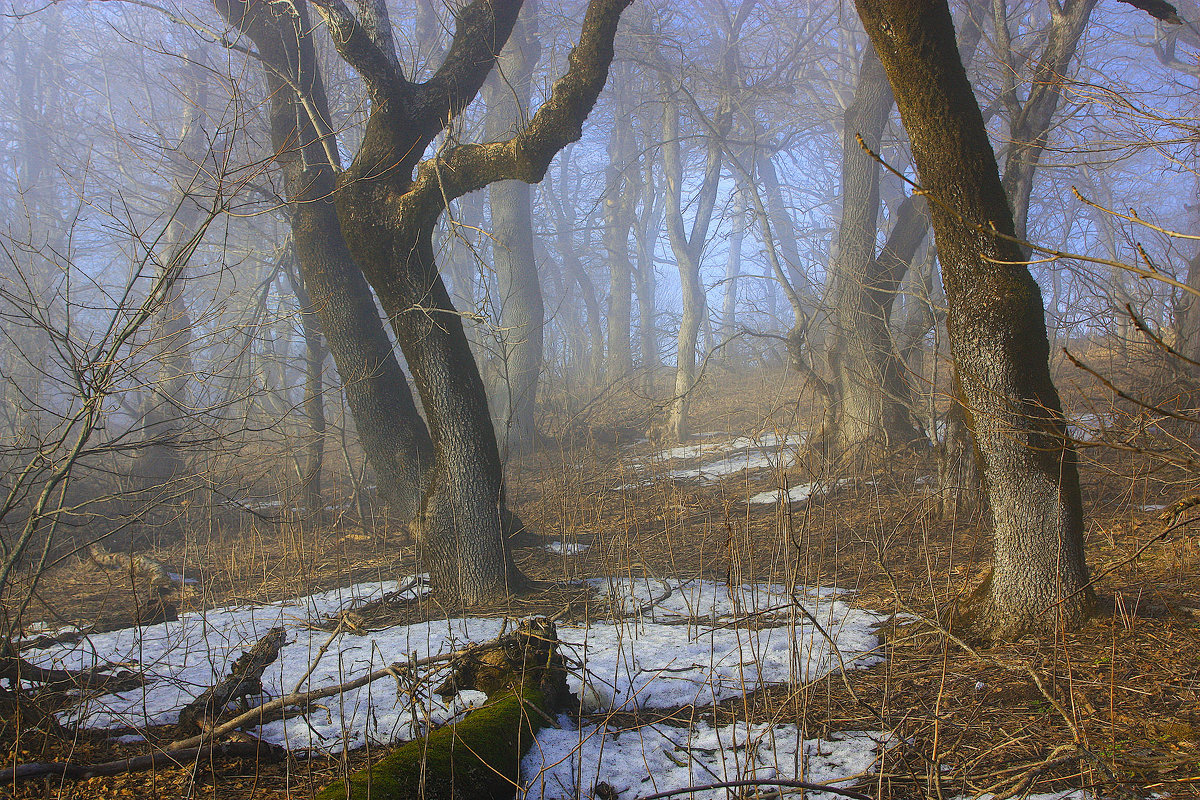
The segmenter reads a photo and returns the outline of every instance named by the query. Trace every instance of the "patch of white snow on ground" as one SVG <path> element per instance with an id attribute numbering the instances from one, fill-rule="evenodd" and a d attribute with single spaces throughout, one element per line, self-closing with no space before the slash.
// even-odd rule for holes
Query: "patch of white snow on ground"
<path id="1" fill-rule="evenodd" d="M 539 734 L 538 741 L 522 762 L 522 772 L 528 782 L 523 798 L 530 800 L 550 800 L 589 797 L 598 781 L 606 782 L 622 796 L 639 797 L 663 791 L 726 781 L 786 777 L 817 783 L 830 783 L 869 771 L 889 737 L 857 732 L 835 734 L 831 741 L 802 740 L 796 725 L 736 724 L 715 729 L 699 720 L 690 728 L 658 723 L 624 731 L 591 724 L 577 730 L 547 730 Z M 727 788 L 680 795 L 690 798 L 724 800 L 729 796 Z M 806 797 L 834 797 L 826 793 L 807 793 Z"/>
<path id="2" fill-rule="evenodd" d="M 828 484 L 810 483 L 793 486 L 787 492 L 787 498 L 789 503 L 799 502 L 815 496 L 820 496 L 828 492 L 834 487 Z M 747 501 L 751 504 L 774 504 L 780 502 L 784 494 L 782 488 L 759 493 L 752 496 Z"/>
<path id="3" fill-rule="evenodd" d="M 564 653 L 581 667 L 568 679 L 571 691 L 580 692 L 583 674 L 612 709 L 670 708 L 692 704 L 708 706 L 766 685 L 812 680 L 845 665 L 861 667 L 878 662 L 876 629 L 886 615 L 854 609 L 840 599 L 841 590 L 762 584 L 730 585 L 702 580 L 612 578 L 593 580 L 605 620 L 581 626 L 558 625 Z M 239 606 L 185 614 L 178 621 L 90 636 L 81 642 L 28 653 L 35 663 L 76 669 L 119 661 L 145 671 L 152 681 L 136 690 L 90 698 L 63 718 L 90 728 L 136 727 L 175 722 L 181 707 L 227 673 L 232 661 L 274 626 L 286 627 L 288 643 L 263 676 L 264 689 L 273 698 L 295 690 L 331 634 L 308 624 L 405 587 L 412 598 L 428 590 L 421 580 L 360 584 L 265 606 Z M 793 725 L 711 728 L 699 722 L 690 729 L 662 724 L 634 732 L 585 727 L 582 731 L 546 729 L 526 761 L 526 776 L 536 782 L 528 797 L 574 797 L 570 775 L 640 788 L 649 762 L 658 788 L 714 781 L 712 776 L 781 774 L 811 780 L 850 776 L 870 766 L 878 747 L 875 740 L 855 733 L 831 742 L 800 742 Z M 416 704 L 409 685 L 388 678 L 317 702 L 306 716 L 297 711 L 258 730 L 264 740 L 298 750 L 334 752 L 372 742 L 384 744 L 415 738 L 483 697 L 466 691 L 447 707 L 422 683 Z M 456 618 L 361 633 L 340 632 L 300 689 L 337 685 L 385 666 L 441 653 L 498 636 L 503 623 L 497 618 Z M 557 762 L 571 754 L 582 773 Z M 804 770 L 795 766 L 803 752 Z M 752 749 L 748 740 L 765 742 Z"/>
<path id="4" fill-rule="evenodd" d="M 558 541 L 554 541 L 544 545 L 544 549 L 549 552 L 555 554 L 576 555 L 592 549 L 590 544 L 575 543 Z"/>

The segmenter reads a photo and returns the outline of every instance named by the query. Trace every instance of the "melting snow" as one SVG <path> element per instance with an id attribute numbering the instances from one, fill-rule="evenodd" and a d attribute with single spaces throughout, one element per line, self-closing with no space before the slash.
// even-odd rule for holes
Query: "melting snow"
<path id="1" fill-rule="evenodd" d="M 812 680 L 841 667 L 862 667 L 878 662 L 876 629 L 885 616 L 849 607 L 836 588 L 795 588 L 772 584 L 729 585 L 701 580 L 611 578 L 590 581 L 601 597 L 595 608 L 604 618 L 588 625 L 559 624 L 565 654 L 581 666 L 568 684 L 578 694 L 585 674 L 594 694 L 617 710 L 711 705 L 766 685 Z M 289 643 L 262 678 L 270 697 L 295 690 L 331 634 L 310 624 L 402 588 L 411 600 L 428 590 L 420 578 L 362 584 L 268 605 L 231 607 L 185 614 L 178 621 L 90 636 L 81 642 L 28 653 L 35 663 L 78 669 L 109 661 L 141 666 L 152 679 L 144 688 L 87 699 L 64 717 L 92 729 L 174 723 L 181 707 L 226 673 L 233 660 L 274 626 L 286 626 Z M 801 741 L 793 724 L 713 727 L 698 720 L 690 726 L 662 724 L 626 731 L 597 724 L 544 731 L 524 763 L 530 797 L 576 797 L 576 786 L 589 790 L 597 779 L 643 792 L 737 777 L 786 775 L 821 781 L 858 774 L 874 762 L 882 737 L 848 733 L 831 742 Z M 382 680 L 316 703 L 306 717 L 298 713 L 260 728 L 262 739 L 298 750 L 336 752 L 370 742 L 389 743 L 412 738 L 482 700 L 481 694 L 464 692 L 447 707 L 422 686 L 416 703 L 406 682 Z M 494 618 L 453 618 L 362 633 L 340 632 L 303 685 L 304 690 L 337 684 L 389 664 L 441 653 L 499 635 L 503 622 Z"/>
<path id="2" fill-rule="evenodd" d="M 793 486 L 789 489 L 786 494 L 789 503 L 799 502 L 814 496 L 819 496 L 828 492 L 834 487 L 827 484 L 810 483 Z M 747 501 L 751 504 L 774 504 L 779 502 L 784 495 L 784 491 L 780 488 L 759 493 L 752 496 Z"/>
<path id="3" fill-rule="evenodd" d="M 555 554 L 576 555 L 588 551 L 592 546 L 588 544 L 576 543 L 558 541 L 554 541 L 544 545 L 544 549 L 549 552 Z"/>

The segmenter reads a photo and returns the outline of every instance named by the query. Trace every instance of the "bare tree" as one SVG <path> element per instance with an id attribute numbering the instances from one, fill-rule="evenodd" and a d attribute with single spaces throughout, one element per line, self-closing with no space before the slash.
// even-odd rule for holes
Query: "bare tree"
<path id="1" fill-rule="evenodd" d="M 516 22 L 520 2 L 474 2 L 459 10 L 453 39 L 434 75 L 421 84 L 408 81 L 397 59 L 386 8 L 379 0 L 361 3 L 357 15 L 339 0 L 317 2 L 338 53 L 362 77 L 372 104 L 361 144 L 351 165 L 338 176 L 334 197 L 341 229 L 356 261 L 376 291 L 414 375 L 435 448 L 433 472 L 422 505 L 419 532 L 436 585 L 447 598 L 472 604 L 505 595 L 519 578 L 508 552 L 501 520 L 505 518 L 501 464 L 484 388 L 459 317 L 438 271 L 432 243 L 434 229 L 448 202 L 499 180 L 540 181 L 555 153 L 581 135 L 582 124 L 606 80 L 617 22 L 629 0 L 595 0 L 590 4 L 567 73 L 556 82 L 547 100 L 514 138 L 497 143 L 449 145 L 422 162 L 426 148 L 475 98 Z"/>
<path id="2" fill-rule="evenodd" d="M 331 134 L 329 106 L 318 64 L 305 4 L 296 4 L 295 13 L 270 3 L 216 0 L 217 8 L 228 22 L 253 40 L 262 63 L 270 97 L 270 124 L 275 159 L 283 168 L 299 275 L 333 354 L 367 459 L 376 472 L 381 495 L 403 519 L 414 519 L 419 511 L 425 476 L 433 461 L 432 443 L 384 329 L 370 289 L 346 246 L 331 197 L 340 163 L 337 141 Z"/>
<path id="3" fill-rule="evenodd" d="M 1024 631 L 1076 625 L 1086 616 L 1092 601 L 1083 554 L 1083 514 L 1075 452 L 1067 435 L 1058 394 L 1049 376 L 1049 354 L 1040 289 L 1030 275 L 1013 234 L 1012 216 L 984 124 L 957 51 L 952 20 L 944 0 L 858 0 L 859 13 L 889 77 L 911 145 L 921 182 L 931 198 L 931 210 L 949 306 L 947 326 L 959 381 L 968 404 L 969 421 L 980 455 L 992 513 L 994 550 L 993 571 L 971 603 L 970 613 L 984 634 L 1005 639 Z"/>

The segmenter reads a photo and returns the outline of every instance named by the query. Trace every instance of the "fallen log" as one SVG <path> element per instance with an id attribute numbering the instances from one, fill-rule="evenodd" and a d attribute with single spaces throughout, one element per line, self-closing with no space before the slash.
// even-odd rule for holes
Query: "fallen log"
<path id="1" fill-rule="evenodd" d="M 397 677 L 408 673 L 411 668 L 428 666 L 449 661 L 466 651 L 455 652 L 427 657 L 410 662 L 395 662 L 365 675 L 342 683 L 304 692 L 295 692 L 266 702 L 219 724 L 201 734 L 173 742 L 168 749 L 179 750 L 200 745 L 238 729 L 273 717 L 275 712 L 292 707 L 304 707 L 317 700 L 341 694 L 387 677 Z"/>
<path id="2" fill-rule="evenodd" d="M 224 679 L 207 689 L 182 709 L 179 714 L 178 729 L 185 733 L 207 730 L 232 701 L 244 701 L 249 696 L 262 694 L 261 678 L 266 668 L 278 658 L 281 649 L 286 643 L 285 628 L 277 627 L 272 629 L 251 648 L 243 652 L 235 662 Z"/>
<path id="3" fill-rule="evenodd" d="M 102 665 L 85 670 L 76 671 L 42 667 L 31 663 L 16 655 L 0 655 L 0 677 L 8 680 L 11 687 L 20 687 L 21 682 L 35 683 L 46 689 L 57 690 L 68 690 L 77 689 L 110 692 L 125 691 L 143 685 L 146 681 L 142 675 L 124 669 L 111 674 L 112 665 Z"/>
<path id="4" fill-rule="evenodd" d="M 189 767 L 201 759 L 232 757 L 280 759 L 287 753 L 282 747 L 259 741 L 246 742 L 232 742 L 173 751 L 160 751 L 140 756 L 87 765 L 83 765 L 66 762 L 37 762 L 17 765 L 0 773 L 5 781 L 17 782 L 42 778 L 61 778 L 71 780 L 80 780 L 94 777 L 115 775 L 161 768 Z"/>
<path id="5" fill-rule="evenodd" d="M 518 786 L 520 762 L 542 727 L 554 723 L 552 715 L 568 701 L 565 666 L 558 652 L 554 623 L 544 617 L 521 623 L 514 632 L 473 649 L 453 660 L 452 674 L 435 692 L 447 698 L 462 689 L 476 689 L 489 695 L 486 703 L 463 718 L 432 731 L 428 736 L 408 742 L 371 767 L 327 787 L 317 794 L 317 800 L 446 800 L 456 797 L 508 800 L 514 797 Z"/>

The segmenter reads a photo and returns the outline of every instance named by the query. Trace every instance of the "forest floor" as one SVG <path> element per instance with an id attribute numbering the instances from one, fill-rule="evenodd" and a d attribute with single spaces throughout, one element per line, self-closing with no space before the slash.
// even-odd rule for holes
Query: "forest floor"
<path id="1" fill-rule="evenodd" d="M 947 609 L 982 579 L 990 557 L 986 524 L 967 496 L 944 515 L 940 496 L 924 478 L 937 472 L 932 453 L 906 453 L 865 474 L 838 473 L 806 456 L 752 470 L 705 468 L 712 458 L 664 460 L 644 436 L 646 413 L 631 394 L 510 467 L 510 501 L 533 532 L 517 543 L 517 564 L 540 588 L 488 613 L 518 617 L 544 612 L 580 621 L 589 605 L 576 581 L 597 576 L 649 575 L 732 583 L 793 581 L 850 590 L 849 603 L 887 615 L 879 634 L 885 659 L 870 668 L 833 672 L 806 685 L 762 688 L 700 711 L 714 724 L 740 719 L 794 721 L 807 737 L 827 737 L 840 731 L 889 731 L 894 745 L 856 787 L 874 797 L 953 798 L 991 792 L 998 797 L 1087 788 L 1093 797 L 1200 797 L 1200 536 L 1186 523 L 1168 533 L 1160 510 L 1196 493 L 1195 473 L 1137 448 L 1085 444 L 1081 449 L 1083 489 L 1088 517 L 1087 554 L 1099 600 L 1096 615 L 1079 630 L 1001 644 L 966 642 L 942 625 Z M 351 508 L 318 527 L 244 515 L 237 523 L 191 522 L 182 508 L 178 532 L 147 535 L 148 553 L 196 583 L 187 608 L 274 601 L 364 581 L 395 578 L 417 572 L 415 547 L 405 533 L 379 519 L 362 526 Z M 19 784 L 0 779 L 0 796 L 72 798 L 162 797 L 306 797 L 342 773 L 344 758 L 287 756 L 280 759 L 218 759 L 175 768 L 75 781 L 55 779 Z M 771 375 L 728 377 L 695 401 L 696 429 L 715 445 L 745 434 L 780 443 L 814 425 L 795 410 L 795 380 Z M 38 612 L 49 625 L 115 625 L 130 619 L 136 604 L 128 578 L 74 556 L 53 567 L 41 583 Z M 146 753 L 147 742 L 123 743 L 105 732 L 59 728 L 34 707 L 0 708 L 0 764 L 63 760 L 83 765 Z M 465 613 L 429 601 L 393 606 L 362 624 L 414 622 Z M 748 503 L 765 490 L 814 484 L 807 498 L 791 503 Z M 343 756 L 354 768 L 381 754 L 366 747 Z M 151 741 L 170 742 L 171 726 L 144 732 Z M 1130 442 L 1110 419 L 1105 440 Z"/>

